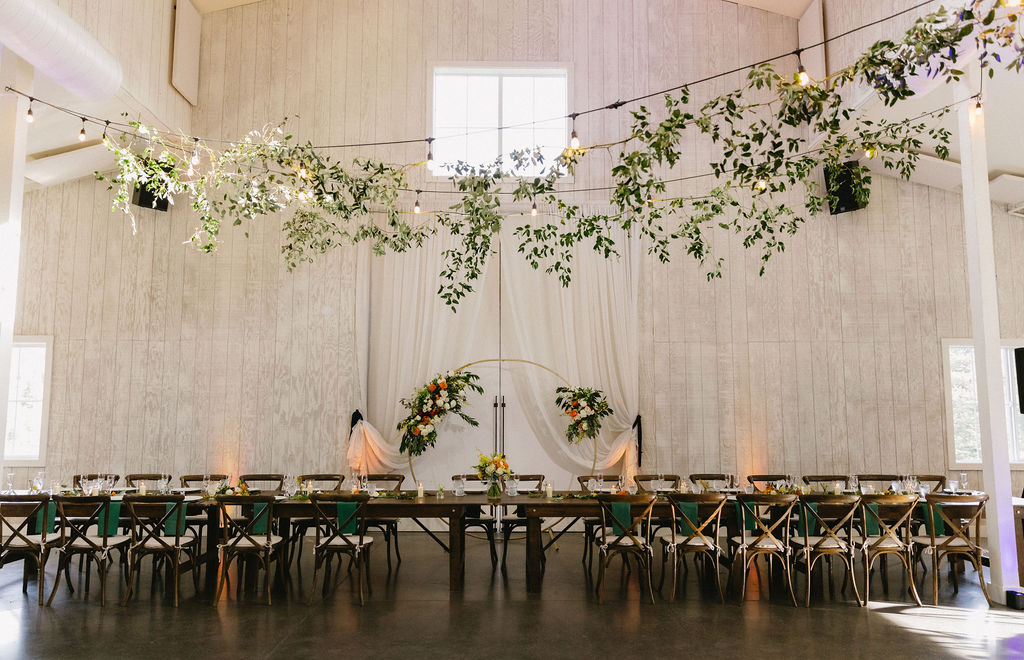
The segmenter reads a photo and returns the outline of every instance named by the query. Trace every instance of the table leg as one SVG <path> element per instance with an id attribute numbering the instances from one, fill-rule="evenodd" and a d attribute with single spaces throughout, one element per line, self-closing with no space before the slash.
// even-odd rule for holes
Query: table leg
<path id="1" fill-rule="evenodd" d="M 1017 552 L 1018 570 L 1019 584 L 1024 585 L 1024 507 L 1014 506 L 1014 521 Z"/>
<path id="2" fill-rule="evenodd" d="M 464 509 L 460 507 L 453 509 L 449 517 L 449 534 L 450 592 L 463 592 L 465 575 L 465 554 L 464 550 L 465 540 L 464 530 L 465 520 Z"/>
<path id="3" fill-rule="evenodd" d="M 219 576 L 219 545 L 222 540 L 222 533 L 220 527 L 219 506 L 212 505 L 207 508 L 207 544 L 205 560 L 205 590 L 212 598 L 216 592 L 217 581 Z"/>
<path id="4" fill-rule="evenodd" d="M 541 518 L 527 511 L 526 552 L 526 570 L 527 592 L 540 593 L 542 584 L 542 564 L 543 542 L 541 530 Z"/>

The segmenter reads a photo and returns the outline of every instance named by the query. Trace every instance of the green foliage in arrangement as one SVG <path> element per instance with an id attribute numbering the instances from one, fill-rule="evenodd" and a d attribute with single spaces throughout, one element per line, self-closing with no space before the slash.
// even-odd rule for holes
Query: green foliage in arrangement
<path id="1" fill-rule="evenodd" d="M 1024 44 L 1019 28 L 1020 8 L 1002 10 L 1005 0 L 976 0 L 958 12 L 941 9 L 918 19 L 900 40 L 879 40 L 850 66 L 818 82 L 780 73 L 770 63 L 750 67 L 743 86 L 694 106 L 689 87 L 665 94 L 660 108 L 639 105 L 633 112 L 630 134 L 619 141 L 577 149 L 567 148 L 554 162 L 544 163 L 539 151 L 520 151 L 486 166 L 456 163 L 450 178 L 458 197 L 447 209 L 420 215 L 400 211 L 399 196 L 408 189 L 407 174 L 415 165 L 396 165 L 365 158 L 341 163 L 313 144 L 299 144 L 279 126 L 266 126 L 219 150 L 196 138 L 163 134 L 137 122 L 117 139 L 105 140 L 117 161 L 114 205 L 135 219 L 130 204 L 133 189 L 143 187 L 161 199 L 187 198 L 200 221 L 189 241 L 200 251 L 215 251 L 223 222 L 241 226 L 277 212 L 293 211 L 284 223 L 283 257 L 291 270 L 337 246 L 368 242 L 376 254 L 407 252 L 442 230 L 458 237 L 456 246 L 444 252 L 438 295 L 454 310 L 481 274 L 506 216 L 521 216 L 514 229 L 519 251 L 532 266 L 555 276 L 566 286 L 572 279 L 574 250 L 586 245 L 608 259 L 618 254 L 615 237 L 619 231 L 644 238 L 650 252 L 663 262 L 682 251 L 699 261 L 708 279 L 721 278 L 724 264 L 712 245 L 716 231 L 741 235 L 744 248 L 759 251 L 762 269 L 808 217 L 820 213 L 831 200 L 817 173 L 867 155 L 905 179 L 913 173 L 923 149 L 932 149 L 941 158 L 948 156 L 949 132 L 936 124 L 950 106 L 901 121 L 871 120 L 850 110 L 843 95 L 870 88 L 890 107 L 913 95 L 910 79 L 923 75 L 951 82 L 965 75 L 957 53 L 966 52 L 991 76 L 997 64 L 1019 73 L 1024 63 Z M 609 212 L 591 213 L 559 191 L 563 181 L 591 152 L 606 150 L 613 155 Z M 669 193 L 669 186 L 702 178 L 685 168 L 688 135 L 701 136 L 719 148 L 710 165 L 714 185 L 689 194 Z M 866 203 L 872 181 L 865 165 L 853 167 L 854 194 Z M 522 204 L 539 204 L 544 210 L 535 217 L 521 212 Z M 515 211 L 504 210 L 499 192 L 509 192 Z M 524 167 L 540 165 L 540 175 L 523 177 Z M 794 190 L 803 200 L 792 205 Z"/>

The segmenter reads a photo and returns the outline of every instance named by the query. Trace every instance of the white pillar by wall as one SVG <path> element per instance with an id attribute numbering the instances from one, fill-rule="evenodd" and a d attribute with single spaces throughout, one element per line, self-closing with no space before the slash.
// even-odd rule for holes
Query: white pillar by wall
<path id="1" fill-rule="evenodd" d="M 7 406 L 12 342 L 18 283 L 22 207 L 23 199 L 27 128 L 24 116 L 28 107 L 27 99 L 12 93 L 2 93 L 0 97 L 0 403 L 0 458 L 7 424 Z M 9 86 L 30 92 L 32 88 L 33 68 L 10 51 L 0 46 L 0 86 Z"/>
<path id="2" fill-rule="evenodd" d="M 977 380 L 984 487 L 990 498 L 986 510 L 987 540 L 990 559 L 990 596 L 994 600 L 1005 604 L 1005 588 L 1018 586 L 1015 525 L 1009 464 L 1008 432 L 1003 392 L 999 319 L 984 113 L 976 111 L 976 102 L 960 104 L 958 112 L 970 300 Z M 966 83 L 959 86 L 959 94 L 965 97 L 972 93 Z"/>

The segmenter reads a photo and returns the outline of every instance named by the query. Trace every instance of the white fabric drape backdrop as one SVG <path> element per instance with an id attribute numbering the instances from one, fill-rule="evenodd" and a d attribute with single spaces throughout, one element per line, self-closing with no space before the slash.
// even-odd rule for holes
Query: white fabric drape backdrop
<path id="1" fill-rule="evenodd" d="M 568 379 L 575 386 L 587 386 L 602 389 L 614 413 L 605 419 L 596 444 L 596 470 L 605 470 L 621 463 L 621 471 L 631 478 L 636 472 L 636 434 L 632 426 L 639 409 L 639 359 L 638 314 L 640 268 L 642 253 L 641 241 L 620 233 L 616 238 L 620 258 L 607 259 L 584 246 L 574 250 L 572 284 L 564 289 L 556 278 L 530 266 L 517 251 L 519 245 L 512 236 L 503 241 L 501 278 L 504 313 L 503 357 L 522 358 L 544 364 Z M 582 473 L 589 473 L 594 464 L 595 448 L 593 440 L 570 445 L 565 438 L 567 419 L 554 404 L 553 379 L 540 368 L 512 370 L 512 382 L 527 414 L 530 427 L 548 451 L 569 462 Z"/>

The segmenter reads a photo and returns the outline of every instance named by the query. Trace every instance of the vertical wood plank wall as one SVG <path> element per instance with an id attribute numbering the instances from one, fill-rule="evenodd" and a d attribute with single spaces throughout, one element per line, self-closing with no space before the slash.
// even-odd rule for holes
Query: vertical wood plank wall
<path id="1" fill-rule="evenodd" d="M 50 434 L 51 464 L 61 474 L 96 469 L 272 469 L 340 468 L 339 442 L 358 397 L 354 329 L 355 252 L 339 249 L 291 274 L 282 266 L 278 223 L 250 227 L 250 239 L 230 229 L 219 254 L 202 256 L 181 245 L 195 224 L 187 211 L 141 212 L 140 235 L 131 236 L 126 219 L 108 212 L 109 196 L 102 185 L 84 180 L 32 193 L 27 201 L 17 333 L 56 335 Z M 640 389 L 645 426 L 645 467 L 684 473 L 700 470 L 817 472 L 859 470 L 948 471 L 940 340 L 970 333 L 960 196 L 877 177 L 870 207 L 857 213 L 812 219 L 758 278 L 759 259 L 722 230 L 715 230 L 715 249 L 726 258 L 726 278 L 711 284 L 684 254 L 667 266 L 649 262 L 642 288 Z M 357 0 L 266 0 L 204 17 L 199 105 L 190 117 L 193 133 L 216 138 L 236 138 L 252 127 L 293 115 L 288 131 L 321 145 L 429 135 L 431 63 L 564 62 L 569 68 L 572 109 L 602 105 L 791 50 L 796 44 L 796 21 L 719 0 L 525 0 L 402 0 L 374 4 Z M 996 210 L 1003 336 L 1024 335 L 1023 278 L 1012 269 L 1012 255 L 1024 242 L 1020 220 Z M 585 144 L 609 141 L 628 133 L 628 113 L 587 114 L 576 123 Z M 611 155 L 595 151 L 568 187 L 605 186 Z M 405 163 L 423 160 L 424 144 L 336 151 Z M 712 145 L 688 135 L 680 175 L 706 173 Z M 826 4 L 830 34 L 872 17 L 855 3 Z M 693 87 L 694 103 L 742 84 L 742 73 Z M 668 194 L 687 194 L 707 188 L 707 179 L 674 184 Z M 445 187 L 419 168 L 411 174 L 411 187 Z M 836 60 L 858 51 L 841 43 L 829 51 Z M 100 19 L 76 6 L 68 11 L 87 24 Z M 593 191 L 576 197 L 600 201 L 607 193 Z M 424 195 L 425 208 L 449 198 Z"/>

